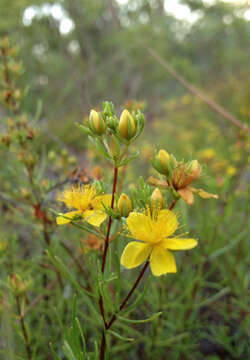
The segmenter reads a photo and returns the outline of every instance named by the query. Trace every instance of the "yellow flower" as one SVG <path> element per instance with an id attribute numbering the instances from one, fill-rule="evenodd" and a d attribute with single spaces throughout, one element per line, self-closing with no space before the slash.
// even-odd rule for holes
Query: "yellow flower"
<path id="1" fill-rule="evenodd" d="M 232 176 L 233 176 L 237 173 L 237 169 L 233 166 L 228 166 L 228 168 L 226 170 L 227 175 Z"/>
<path id="2" fill-rule="evenodd" d="M 89 223 L 94 226 L 100 226 L 102 222 L 106 219 L 107 215 L 104 210 L 103 203 L 106 207 L 111 205 L 111 195 L 99 195 L 98 197 L 94 185 L 86 185 L 84 186 L 74 187 L 71 189 L 67 189 L 59 196 L 58 200 L 64 202 L 66 206 L 70 209 L 77 209 L 64 214 L 60 214 L 56 220 L 58 225 L 66 224 L 70 222 L 75 219 L 83 219 Z"/>
<path id="3" fill-rule="evenodd" d="M 216 156 L 215 150 L 212 148 L 208 148 L 206 149 L 205 149 L 201 151 L 200 152 L 199 154 L 202 159 L 206 160 L 210 160 Z"/>
<path id="4" fill-rule="evenodd" d="M 127 227 L 129 231 L 129 236 L 138 240 L 129 243 L 124 250 L 121 259 L 121 264 L 125 267 L 129 269 L 139 266 L 141 264 L 149 258 L 151 270 L 154 276 L 158 276 L 169 273 L 175 273 L 177 270 L 174 256 L 170 250 L 185 250 L 190 249 L 196 246 L 198 242 L 194 239 L 188 238 L 169 237 L 178 229 L 178 223 L 176 215 L 172 211 L 165 209 L 161 210 L 155 209 L 151 212 L 150 209 L 146 209 L 145 213 L 131 212 L 127 220 Z"/>

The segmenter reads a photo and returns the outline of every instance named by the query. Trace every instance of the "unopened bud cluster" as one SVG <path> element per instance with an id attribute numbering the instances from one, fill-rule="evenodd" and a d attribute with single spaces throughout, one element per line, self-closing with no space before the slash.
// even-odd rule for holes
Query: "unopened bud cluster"
<path id="1" fill-rule="evenodd" d="M 194 160 L 186 162 L 182 161 L 178 162 L 172 154 L 170 155 L 166 150 L 162 149 L 157 153 L 156 152 L 154 159 L 151 160 L 153 166 L 160 174 L 165 175 L 165 181 L 161 179 L 157 179 L 152 176 L 149 180 L 150 184 L 154 186 L 160 186 L 164 188 L 169 188 L 170 191 L 175 200 L 181 197 L 184 201 L 190 205 L 192 205 L 194 201 L 194 193 L 205 199 L 212 198 L 216 199 L 219 197 L 215 194 L 212 194 L 207 192 L 202 189 L 198 189 L 189 185 L 199 179 L 202 175 L 202 168 L 198 161 Z"/>
<path id="2" fill-rule="evenodd" d="M 119 120 L 114 113 L 114 109 L 112 103 L 105 102 L 103 106 L 103 111 L 99 112 L 93 109 L 90 112 L 88 120 L 86 121 L 86 125 L 85 129 L 87 133 L 96 136 L 101 136 L 105 134 L 113 133 L 125 142 L 129 142 L 142 131 L 144 124 L 144 117 L 140 111 L 136 111 L 132 113 L 125 109 L 122 111 Z"/>
<path id="3" fill-rule="evenodd" d="M 152 164 L 157 171 L 161 174 L 166 176 L 167 180 L 173 185 L 175 189 L 179 189 L 188 185 L 192 182 L 198 179 L 202 174 L 202 170 L 200 165 L 197 160 L 193 160 L 185 163 L 184 161 L 178 162 L 172 154 L 170 155 L 166 150 L 162 149 L 154 156 L 156 157 L 152 160 Z"/>
<path id="4" fill-rule="evenodd" d="M 78 125 L 90 138 L 96 147 L 105 157 L 118 164 L 121 160 L 125 161 L 124 156 L 125 158 L 126 149 L 141 133 L 144 127 L 145 120 L 143 115 L 140 110 L 130 112 L 127 108 L 123 110 L 119 118 L 115 115 L 113 103 L 108 102 L 104 102 L 102 111 L 98 111 L 93 109 L 90 112 L 89 117 L 85 120 L 84 125 Z"/>

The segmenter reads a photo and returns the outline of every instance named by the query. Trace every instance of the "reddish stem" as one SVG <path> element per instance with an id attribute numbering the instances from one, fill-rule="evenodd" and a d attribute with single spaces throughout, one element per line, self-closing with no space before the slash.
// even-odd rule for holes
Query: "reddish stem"
<path id="1" fill-rule="evenodd" d="M 145 272 L 149 265 L 149 261 L 148 259 L 141 271 L 138 277 L 130 291 L 126 297 L 123 301 L 119 308 L 120 311 L 124 308 L 126 304 L 134 292 L 143 276 Z M 116 319 L 116 315 L 114 314 L 107 325 L 106 329 L 108 330 L 114 322 Z"/>
<path id="2" fill-rule="evenodd" d="M 172 203 L 169 208 L 169 210 L 173 210 L 173 209 L 175 206 L 178 200 L 179 199 L 174 199 Z"/>
<path id="3" fill-rule="evenodd" d="M 105 356 L 106 343 L 105 336 L 105 331 L 107 327 L 107 323 L 105 318 L 105 314 L 102 295 L 100 295 L 99 300 L 99 306 L 104 325 L 105 329 L 102 334 L 101 346 L 100 353 L 100 360 L 104 360 Z M 104 274 L 106 261 L 108 250 L 109 244 L 109 240 L 112 222 L 112 218 L 113 217 L 109 216 L 108 225 L 104 248 L 102 259 L 102 274 Z M 112 191 L 111 208 L 112 210 L 114 206 L 114 201 L 117 183 L 118 173 L 118 168 L 114 167 L 113 187 Z"/>
<path id="4" fill-rule="evenodd" d="M 134 292 L 143 276 L 145 272 L 149 265 L 149 261 L 147 261 L 141 271 L 138 277 L 133 286 L 126 297 L 121 304 L 119 308 L 120 311 L 124 308 L 126 304 Z M 105 331 L 109 329 L 115 321 L 116 319 L 116 314 L 113 314 L 109 322 L 105 324 L 105 330 L 103 330 L 101 343 L 100 354 L 100 360 L 104 360 L 105 358 L 106 342 L 105 335 Z"/>

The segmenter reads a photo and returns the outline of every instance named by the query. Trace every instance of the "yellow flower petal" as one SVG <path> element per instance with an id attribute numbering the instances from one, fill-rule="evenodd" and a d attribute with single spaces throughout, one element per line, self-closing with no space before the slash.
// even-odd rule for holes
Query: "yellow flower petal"
<path id="1" fill-rule="evenodd" d="M 84 219 L 90 224 L 94 226 L 95 226 L 99 227 L 102 223 L 107 217 L 107 214 L 102 211 L 98 210 L 97 211 L 93 210 L 86 210 L 83 214 Z"/>
<path id="2" fill-rule="evenodd" d="M 145 242 L 150 240 L 151 227 L 150 224 L 150 217 L 144 214 L 136 212 L 131 212 L 128 217 L 127 220 L 127 227 L 131 234 L 134 238 Z"/>
<path id="3" fill-rule="evenodd" d="M 193 192 L 197 193 L 200 197 L 206 199 L 211 198 L 218 199 L 218 195 L 216 194 L 212 194 L 207 192 L 202 189 L 191 188 Z"/>
<path id="4" fill-rule="evenodd" d="M 130 242 L 125 248 L 122 254 L 121 259 L 121 264 L 125 267 L 129 269 L 139 266 L 141 264 L 145 261 L 146 261 L 152 249 L 152 246 L 150 245 L 138 242 Z"/>
<path id="5" fill-rule="evenodd" d="M 159 239 L 163 237 L 167 237 L 171 235 L 175 232 L 178 227 L 178 221 L 176 216 L 172 211 L 165 209 L 164 209 L 159 212 L 157 219 L 155 229 L 160 233 L 158 237 Z"/>
<path id="6" fill-rule="evenodd" d="M 99 209 L 103 210 L 103 204 L 107 207 L 111 206 L 112 195 L 110 194 L 106 194 L 104 195 L 96 196 L 91 202 L 92 207 L 95 209 Z"/>
<path id="7" fill-rule="evenodd" d="M 153 275 L 158 276 L 168 273 L 175 273 L 177 272 L 176 263 L 173 255 L 170 251 L 166 250 L 162 247 L 158 246 L 155 246 L 151 254 L 150 259 L 150 265 Z"/>
<path id="8" fill-rule="evenodd" d="M 189 238 L 166 238 L 164 242 L 164 247 L 165 249 L 176 250 L 186 250 L 194 248 L 196 245 L 197 247 L 197 242 L 195 239 Z"/>
<path id="9" fill-rule="evenodd" d="M 60 225 L 66 224 L 71 222 L 73 218 L 77 215 L 81 215 L 81 212 L 77 211 L 72 211 L 64 214 L 62 213 L 59 214 L 61 215 L 56 218 L 56 221 L 59 226 Z"/>

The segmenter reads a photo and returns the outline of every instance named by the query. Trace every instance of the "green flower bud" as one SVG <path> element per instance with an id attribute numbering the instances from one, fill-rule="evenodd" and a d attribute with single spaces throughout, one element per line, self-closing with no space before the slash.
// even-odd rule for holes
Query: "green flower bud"
<path id="1" fill-rule="evenodd" d="M 155 208 L 160 209 L 164 208 L 163 207 L 164 200 L 161 192 L 157 187 L 153 192 L 150 199 L 150 205 L 151 209 Z"/>
<path id="2" fill-rule="evenodd" d="M 127 140 L 129 140 L 134 137 L 134 136 L 136 132 L 136 127 L 135 120 L 127 109 L 124 109 L 120 117 L 119 125 L 119 129 L 121 136 Z"/>
<path id="3" fill-rule="evenodd" d="M 156 170 L 162 174 L 169 176 L 171 172 L 171 157 L 166 150 L 162 149 L 161 149 L 156 156 L 152 163 Z"/>
<path id="4" fill-rule="evenodd" d="M 95 110 L 91 110 L 89 118 L 89 124 L 90 128 L 96 135 L 100 135 L 104 134 L 104 133 L 106 129 L 106 125 L 100 113 L 96 112 Z"/>
<path id="5" fill-rule="evenodd" d="M 132 210 L 132 203 L 130 199 L 126 194 L 122 193 L 118 201 L 118 208 L 119 212 L 122 217 L 127 217 Z"/>
<path id="6" fill-rule="evenodd" d="M 168 164 L 170 160 L 170 156 L 168 152 L 166 150 L 162 149 L 158 152 L 158 153 L 157 157 L 161 165 L 164 170 L 168 170 L 168 168 L 167 164 Z"/>

